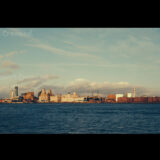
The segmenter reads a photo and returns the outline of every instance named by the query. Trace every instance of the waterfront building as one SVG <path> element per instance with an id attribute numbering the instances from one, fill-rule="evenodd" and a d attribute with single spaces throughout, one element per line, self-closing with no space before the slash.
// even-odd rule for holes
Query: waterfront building
<path id="1" fill-rule="evenodd" d="M 45 89 L 43 88 L 39 97 L 39 102 L 41 103 L 45 102 L 43 103 L 48 102 L 49 102 L 48 94 L 47 94 Z"/>
<path id="2" fill-rule="evenodd" d="M 118 97 L 117 103 L 129 103 L 130 98 L 126 97 Z"/>
<path id="3" fill-rule="evenodd" d="M 0 99 L 0 103 L 4 103 L 4 99 Z"/>
<path id="4" fill-rule="evenodd" d="M 15 99 L 13 98 L 18 97 L 18 86 L 15 86 L 14 91 L 13 88 L 10 92 L 10 99 Z"/>
<path id="5" fill-rule="evenodd" d="M 50 88 L 48 91 L 48 95 L 47 93 L 48 97 L 49 102 L 50 101 L 50 97 L 53 96 L 54 96 L 54 95 L 51 90 Z"/>
<path id="6" fill-rule="evenodd" d="M 18 86 L 15 86 L 14 91 L 14 95 L 15 97 L 18 96 Z"/>
<path id="7" fill-rule="evenodd" d="M 88 96 L 84 98 L 84 102 L 93 103 L 103 103 L 107 100 L 106 99 L 101 97 L 98 95 L 96 96 Z"/>
<path id="8" fill-rule="evenodd" d="M 14 98 L 14 91 L 12 89 L 10 92 L 10 99 Z"/>
<path id="9" fill-rule="evenodd" d="M 126 97 L 132 97 L 132 93 L 128 93 L 127 92 Z"/>
<path id="10" fill-rule="evenodd" d="M 122 94 L 115 94 L 116 98 L 116 102 L 117 102 L 119 97 L 124 97 L 124 95 Z"/>
<path id="11" fill-rule="evenodd" d="M 137 89 L 133 88 L 133 97 L 136 97 L 136 90 Z"/>
<path id="12" fill-rule="evenodd" d="M 53 94 L 51 89 L 49 89 L 48 92 L 48 96 L 54 96 L 54 94 Z"/>
<path id="13" fill-rule="evenodd" d="M 68 93 L 68 94 L 62 96 L 61 98 L 61 102 L 75 102 L 76 104 L 76 102 L 80 103 L 85 101 L 85 97 L 81 97 L 76 94 L 76 92 L 75 92 L 72 94 Z"/>
<path id="14" fill-rule="evenodd" d="M 12 100 L 7 98 L 5 99 L 3 99 L 3 103 L 12 103 Z"/>
<path id="15" fill-rule="evenodd" d="M 42 91 L 39 91 L 38 94 L 38 98 L 40 96 Z"/>
<path id="16" fill-rule="evenodd" d="M 73 92 L 73 96 L 71 97 L 75 98 L 78 98 L 79 97 L 76 92 Z"/>
<path id="17" fill-rule="evenodd" d="M 61 101 L 61 95 L 55 95 L 57 96 L 52 95 L 54 96 L 50 96 L 50 102 L 60 103 Z"/>
<path id="18" fill-rule="evenodd" d="M 116 101 L 116 95 L 114 94 L 108 94 L 105 101 L 108 103 L 115 103 Z"/>
<path id="19" fill-rule="evenodd" d="M 28 92 L 23 95 L 24 101 L 28 101 L 33 102 L 34 100 L 34 92 Z"/>
<path id="20" fill-rule="evenodd" d="M 34 92 L 26 92 L 28 93 L 24 93 L 22 94 L 23 98 L 23 102 L 26 103 L 30 103 L 34 102 L 37 103 L 38 99 L 38 98 L 34 96 Z"/>
<path id="21" fill-rule="evenodd" d="M 22 102 L 23 98 L 24 97 L 18 96 L 16 96 L 12 98 L 11 101 L 14 102 Z"/>

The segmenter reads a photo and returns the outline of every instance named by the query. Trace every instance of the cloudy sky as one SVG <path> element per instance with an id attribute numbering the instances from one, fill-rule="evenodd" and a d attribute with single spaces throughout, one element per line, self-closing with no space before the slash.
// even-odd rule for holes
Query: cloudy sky
<path id="1" fill-rule="evenodd" d="M 20 93 L 30 91 L 38 91 L 44 87 L 47 89 L 51 88 L 54 94 L 76 91 L 80 94 L 88 94 L 98 92 L 105 96 L 110 93 L 132 92 L 132 88 L 136 87 L 138 95 L 147 95 L 160 96 L 160 77 L 159 73 L 160 63 L 160 29 L 154 28 L 0 28 L 0 97 L 9 97 L 9 90 L 18 84 Z"/>

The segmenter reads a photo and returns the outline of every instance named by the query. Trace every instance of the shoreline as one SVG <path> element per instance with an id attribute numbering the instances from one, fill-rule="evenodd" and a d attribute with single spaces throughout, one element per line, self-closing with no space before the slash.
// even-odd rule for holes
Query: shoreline
<path id="1" fill-rule="evenodd" d="M 26 103 L 22 102 L 9 102 L 11 103 L 5 102 L 0 102 L 0 104 L 160 104 L 160 102 L 156 103 L 157 102 L 153 103 L 117 103 L 119 102 L 113 103 L 105 103 L 107 102 L 103 103 L 105 102 L 101 103 L 87 102 L 47 102 L 41 103 L 43 102 L 39 103 L 31 102 Z"/>

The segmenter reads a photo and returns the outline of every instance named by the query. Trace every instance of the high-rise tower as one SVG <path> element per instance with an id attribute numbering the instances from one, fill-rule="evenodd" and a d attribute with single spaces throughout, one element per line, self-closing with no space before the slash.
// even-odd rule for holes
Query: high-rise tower
<path id="1" fill-rule="evenodd" d="M 50 96 L 54 96 L 51 89 L 48 90 L 48 95 Z"/>
<path id="2" fill-rule="evenodd" d="M 14 95 L 17 96 L 18 96 L 18 86 L 15 86 L 14 91 Z"/>
<path id="3" fill-rule="evenodd" d="M 133 88 L 133 97 L 137 96 L 136 95 L 136 90 L 137 89 Z"/>

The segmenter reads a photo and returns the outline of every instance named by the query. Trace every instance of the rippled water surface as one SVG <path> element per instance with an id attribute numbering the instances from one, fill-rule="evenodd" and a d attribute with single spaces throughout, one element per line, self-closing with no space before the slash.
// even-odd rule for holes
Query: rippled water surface
<path id="1" fill-rule="evenodd" d="M 63 133 L 80 134 L 86 133 L 84 134 L 108 134 L 112 133 L 129 134 L 140 134 L 151 133 L 155 134 L 160 133 L 160 104 L 0 104 L 0 134 L 37 134 L 59 134 Z"/>

